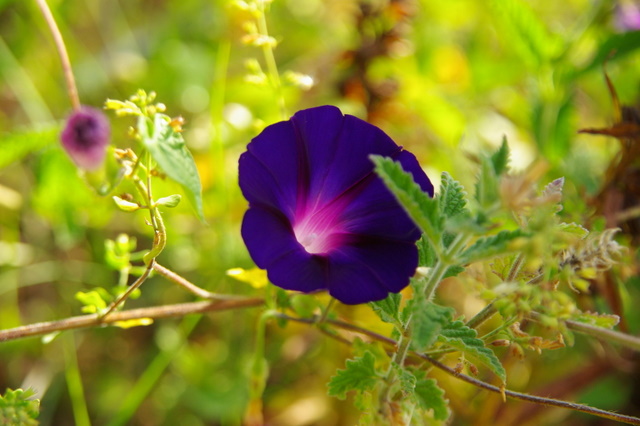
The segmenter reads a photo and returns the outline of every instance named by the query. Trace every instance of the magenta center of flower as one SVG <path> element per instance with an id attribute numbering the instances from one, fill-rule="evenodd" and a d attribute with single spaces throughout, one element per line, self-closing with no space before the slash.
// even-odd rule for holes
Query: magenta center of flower
<path id="1" fill-rule="evenodd" d="M 311 212 L 305 216 L 292 227 L 297 240 L 305 249 L 309 254 L 326 254 L 340 246 L 343 241 L 344 233 L 335 212 L 327 211 L 332 209 L 326 209 L 319 211 Z"/>

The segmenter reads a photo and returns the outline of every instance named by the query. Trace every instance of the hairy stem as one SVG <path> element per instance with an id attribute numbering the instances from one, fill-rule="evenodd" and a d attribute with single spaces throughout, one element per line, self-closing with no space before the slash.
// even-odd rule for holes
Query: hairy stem
<path id="1" fill-rule="evenodd" d="M 492 302 L 487 305 L 466 323 L 467 326 L 471 328 L 476 328 L 484 322 L 493 316 L 497 311 L 497 310 Z"/>
<path id="2" fill-rule="evenodd" d="M 45 0 L 36 0 L 37 5 L 38 5 L 50 31 L 51 31 L 62 66 L 68 93 L 74 110 L 79 110 L 81 106 L 75 81 L 69 58 L 62 35 L 49 7 Z"/>

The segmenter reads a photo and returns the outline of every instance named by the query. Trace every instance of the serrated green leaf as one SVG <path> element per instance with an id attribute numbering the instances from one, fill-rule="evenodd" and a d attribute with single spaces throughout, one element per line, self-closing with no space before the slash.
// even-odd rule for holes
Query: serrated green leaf
<path id="1" fill-rule="evenodd" d="M 444 327 L 451 322 L 454 312 L 453 308 L 440 306 L 428 301 L 421 295 L 409 302 L 406 309 L 412 313 L 412 338 L 411 345 L 414 350 L 423 351 L 431 347 Z"/>
<path id="2" fill-rule="evenodd" d="M 204 221 L 201 183 L 195 162 L 182 137 L 181 133 L 176 132 L 169 124 L 168 117 L 162 114 L 156 114 L 151 131 L 149 130 L 150 122 L 144 117 L 139 117 L 138 124 L 138 130 L 142 138 L 143 143 L 153 158 L 167 176 L 181 185 L 190 201 L 194 207 L 199 218 Z"/>
<path id="3" fill-rule="evenodd" d="M 475 243 L 464 251 L 461 255 L 461 263 L 465 264 L 482 260 L 486 260 L 499 255 L 506 254 L 510 249 L 509 245 L 513 241 L 519 238 L 525 237 L 529 234 L 519 229 L 512 231 L 502 231 L 495 235 L 478 239 Z"/>
<path id="4" fill-rule="evenodd" d="M 467 202 L 466 198 L 467 194 L 462 185 L 451 177 L 447 172 L 443 172 L 441 178 L 440 191 L 438 195 L 440 212 L 444 216 L 450 218 L 465 211 Z"/>
<path id="5" fill-rule="evenodd" d="M 0 396 L 0 425 L 10 425 L 33 426 L 40 424 L 36 419 L 39 415 L 39 400 L 35 399 L 30 399 L 35 393 L 30 389 L 25 391 L 21 389 L 12 390 L 6 389 L 5 394 Z"/>
<path id="6" fill-rule="evenodd" d="M 504 136 L 501 145 L 499 149 L 491 155 L 490 159 L 494 169 L 496 175 L 499 176 L 508 170 L 509 156 L 510 152 L 506 138 Z"/>
<path id="7" fill-rule="evenodd" d="M 37 151 L 48 146 L 55 145 L 58 140 L 58 136 L 60 132 L 60 128 L 56 126 L 54 127 L 49 127 L 45 129 L 6 134 L 0 135 L 0 151 L 3 155 L 0 155 L 0 169 L 16 161 L 18 161 L 30 153 Z"/>
<path id="8" fill-rule="evenodd" d="M 369 304 L 376 314 L 380 317 L 382 321 L 395 324 L 399 323 L 399 310 L 402 297 L 399 293 L 390 293 L 388 297 L 380 301 L 370 302 Z"/>
<path id="9" fill-rule="evenodd" d="M 358 357 L 353 360 L 346 360 L 346 368 L 342 370 L 338 370 L 336 375 L 332 377 L 328 385 L 328 394 L 342 400 L 346 398 L 347 392 L 351 390 L 365 391 L 372 390 L 375 386 L 379 378 L 375 370 L 375 357 L 370 351 L 366 351 L 362 357 Z"/>
<path id="10" fill-rule="evenodd" d="M 620 317 L 616 315 L 610 314 L 603 314 L 591 312 L 580 312 L 573 315 L 572 318 L 573 321 L 584 323 L 603 328 L 610 329 L 617 325 L 620 321 Z"/>
<path id="11" fill-rule="evenodd" d="M 418 377 L 414 389 L 415 399 L 419 407 L 423 410 L 433 410 L 433 416 L 435 420 L 446 421 L 449 417 L 450 413 L 448 407 L 448 402 L 444 397 L 445 393 L 444 390 L 439 387 L 435 379 L 429 379 L 422 377 Z"/>
<path id="12" fill-rule="evenodd" d="M 477 359 L 504 381 L 506 380 L 506 371 L 493 351 L 485 347 L 483 341 L 477 337 L 477 331 L 468 327 L 461 321 L 454 321 L 445 326 L 438 337 L 438 341 L 457 349 Z"/>
<path id="13" fill-rule="evenodd" d="M 428 239 L 423 235 L 421 239 L 417 243 L 418 250 L 419 256 L 419 266 L 424 267 L 430 267 L 434 266 L 437 259 L 436 253 Z"/>
<path id="14" fill-rule="evenodd" d="M 461 266 L 455 265 L 448 268 L 443 276 L 443 279 L 453 277 L 465 271 L 465 268 Z"/>
<path id="15" fill-rule="evenodd" d="M 432 198 L 426 193 L 414 182 L 411 174 L 403 170 L 401 165 L 389 158 L 373 155 L 371 158 L 375 165 L 375 171 L 380 176 L 387 187 L 393 194 L 418 227 L 420 227 L 432 243 L 438 244 L 440 240 L 443 227 L 443 219 L 438 208 L 439 203 L 437 198 Z"/>
<path id="16" fill-rule="evenodd" d="M 392 366 L 396 373 L 400 390 L 405 398 L 412 396 L 414 393 L 416 382 L 417 381 L 415 375 L 410 371 L 395 363 L 393 363 Z"/>

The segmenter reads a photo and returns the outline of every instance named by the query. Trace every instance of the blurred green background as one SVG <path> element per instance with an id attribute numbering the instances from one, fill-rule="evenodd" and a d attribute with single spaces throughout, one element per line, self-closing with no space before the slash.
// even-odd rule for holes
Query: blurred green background
<path id="1" fill-rule="evenodd" d="M 274 0 L 267 14 L 270 34 L 280 42 L 274 53 L 282 76 L 288 70 L 311 75 L 315 85 L 307 91 L 288 85 L 284 90 L 288 112 L 328 103 L 375 123 L 417 156 L 433 181 L 445 170 L 471 190 L 476 172 L 474 155 L 509 138 L 514 170 L 522 170 L 536 160 L 548 164 L 547 178 L 566 177 L 565 220 L 583 222 L 593 214 L 586 201 L 600 189 L 605 170 L 620 146 L 614 139 L 577 134 L 578 129 L 605 127 L 613 123 L 614 109 L 603 75 L 603 61 L 615 50 L 607 69 L 623 104 L 636 104 L 640 74 L 640 34 L 616 26 L 617 2 L 586 0 L 549 1 L 317 0 Z M 159 261 L 208 290 L 239 295 L 261 292 L 225 276 L 227 268 L 253 267 L 238 232 L 246 204 L 237 187 L 237 160 L 248 142 L 264 126 L 281 118 L 272 89 L 246 82 L 248 59 L 264 63 L 261 50 L 243 43 L 243 25 L 251 16 L 225 0 L 50 0 L 50 4 L 67 44 L 82 103 L 99 107 L 107 98 L 126 99 L 139 88 L 156 91 L 168 114 L 186 118 L 184 136 L 196 160 L 202 178 L 207 225 L 200 222 L 186 203 L 165 214 L 169 243 Z M 0 0 L 0 329 L 81 314 L 75 293 L 115 284 L 118 275 L 104 261 L 104 240 L 124 232 L 137 237 L 139 250 L 150 247 L 151 237 L 144 215 L 118 212 L 109 198 L 100 198 L 85 184 L 57 141 L 62 122 L 71 109 L 53 40 L 34 1 Z M 38 337 L 0 344 L 0 388 L 34 387 L 42 401 L 40 421 L 44 425 L 80 424 L 87 413 L 92 424 L 179 425 L 240 424 L 249 397 L 247 372 L 258 311 L 254 309 L 159 321 L 149 327 L 93 329 L 64 334 L 46 345 Z M 342 402 L 325 396 L 327 379 L 343 366 L 351 351 L 304 325 L 268 328 L 267 354 L 272 370 L 264 398 L 265 416 L 272 425 L 350 425 L 359 416 L 351 401 Z M 638 414 L 638 377 L 604 366 L 597 344 L 579 338 L 575 346 L 516 361 L 504 353 L 512 389 L 556 391 L 559 382 L 584 379 L 559 397 L 582 400 L 598 407 Z M 455 413 L 452 424 L 603 424 L 587 417 L 554 410 L 528 412 L 525 404 L 501 401 L 456 380 L 437 374 Z M 127 304 L 131 307 L 190 301 L 193 296 L 156 276 L 143 285 L 142 297 Z M 337 307 L 340 315 L 372 328 L 381 327 L 368 307 Z M 638 279 L 624 287 L 628 325 L 637 333 L 640 314 L 630 309 L 640 296 Z M 113 144 L 128 147 L 127 128 L 133 122 L 111 116 Z M 155 194 L 167 195 L 180 190 L 175 184 L 158 182 Z M 456 283 L 442 296 L 460 299 L 465 283 Z"/>

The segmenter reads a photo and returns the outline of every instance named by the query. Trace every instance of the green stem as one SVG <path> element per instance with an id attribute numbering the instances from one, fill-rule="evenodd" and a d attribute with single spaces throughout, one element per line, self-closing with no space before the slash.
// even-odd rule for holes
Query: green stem
<path id="1" fill-rule="evenodd" d="M 525 256 L 521 253 L 519 254 L 518 254 L 516 258 L 512 264 L 506 280 L 507 282 L 511 282 L 514 281 L 518 274 L 524 262 Z"/>
<path id="2" fill-rule="evenodd" d="M 65 376 L 70 399 L 71 400 L 74 419 L 77 426 L 90 426 L 91 424 L 86 403 L 81 375 L 79 370 L 74 336 L 70 333 L 64 340 L 64 344 L 65 372 Z"/>
<path id="3" fill-rule="evenodd" d="M 272 44 L 267 42 L 262 45 L 262 49 L 267 68 L 267 72 L 270 82 L 275 93 L 280 110 L 282 119 L 284 120 L 288 119 L 285 102 L 282 90 L 282 87 Z M 266 18 L 265 1 L 263 0 L 257 0 L 260 7 L 257 23 L 259 34 L 269 38 Z"/>
<path id="4" fill-rule="evenodd" d="M 487 305 L 466 323 L 467 326 L 471 328 L 476 328 L 492 316 L 497 312 L 497 310 L 492 302 Z"/>

